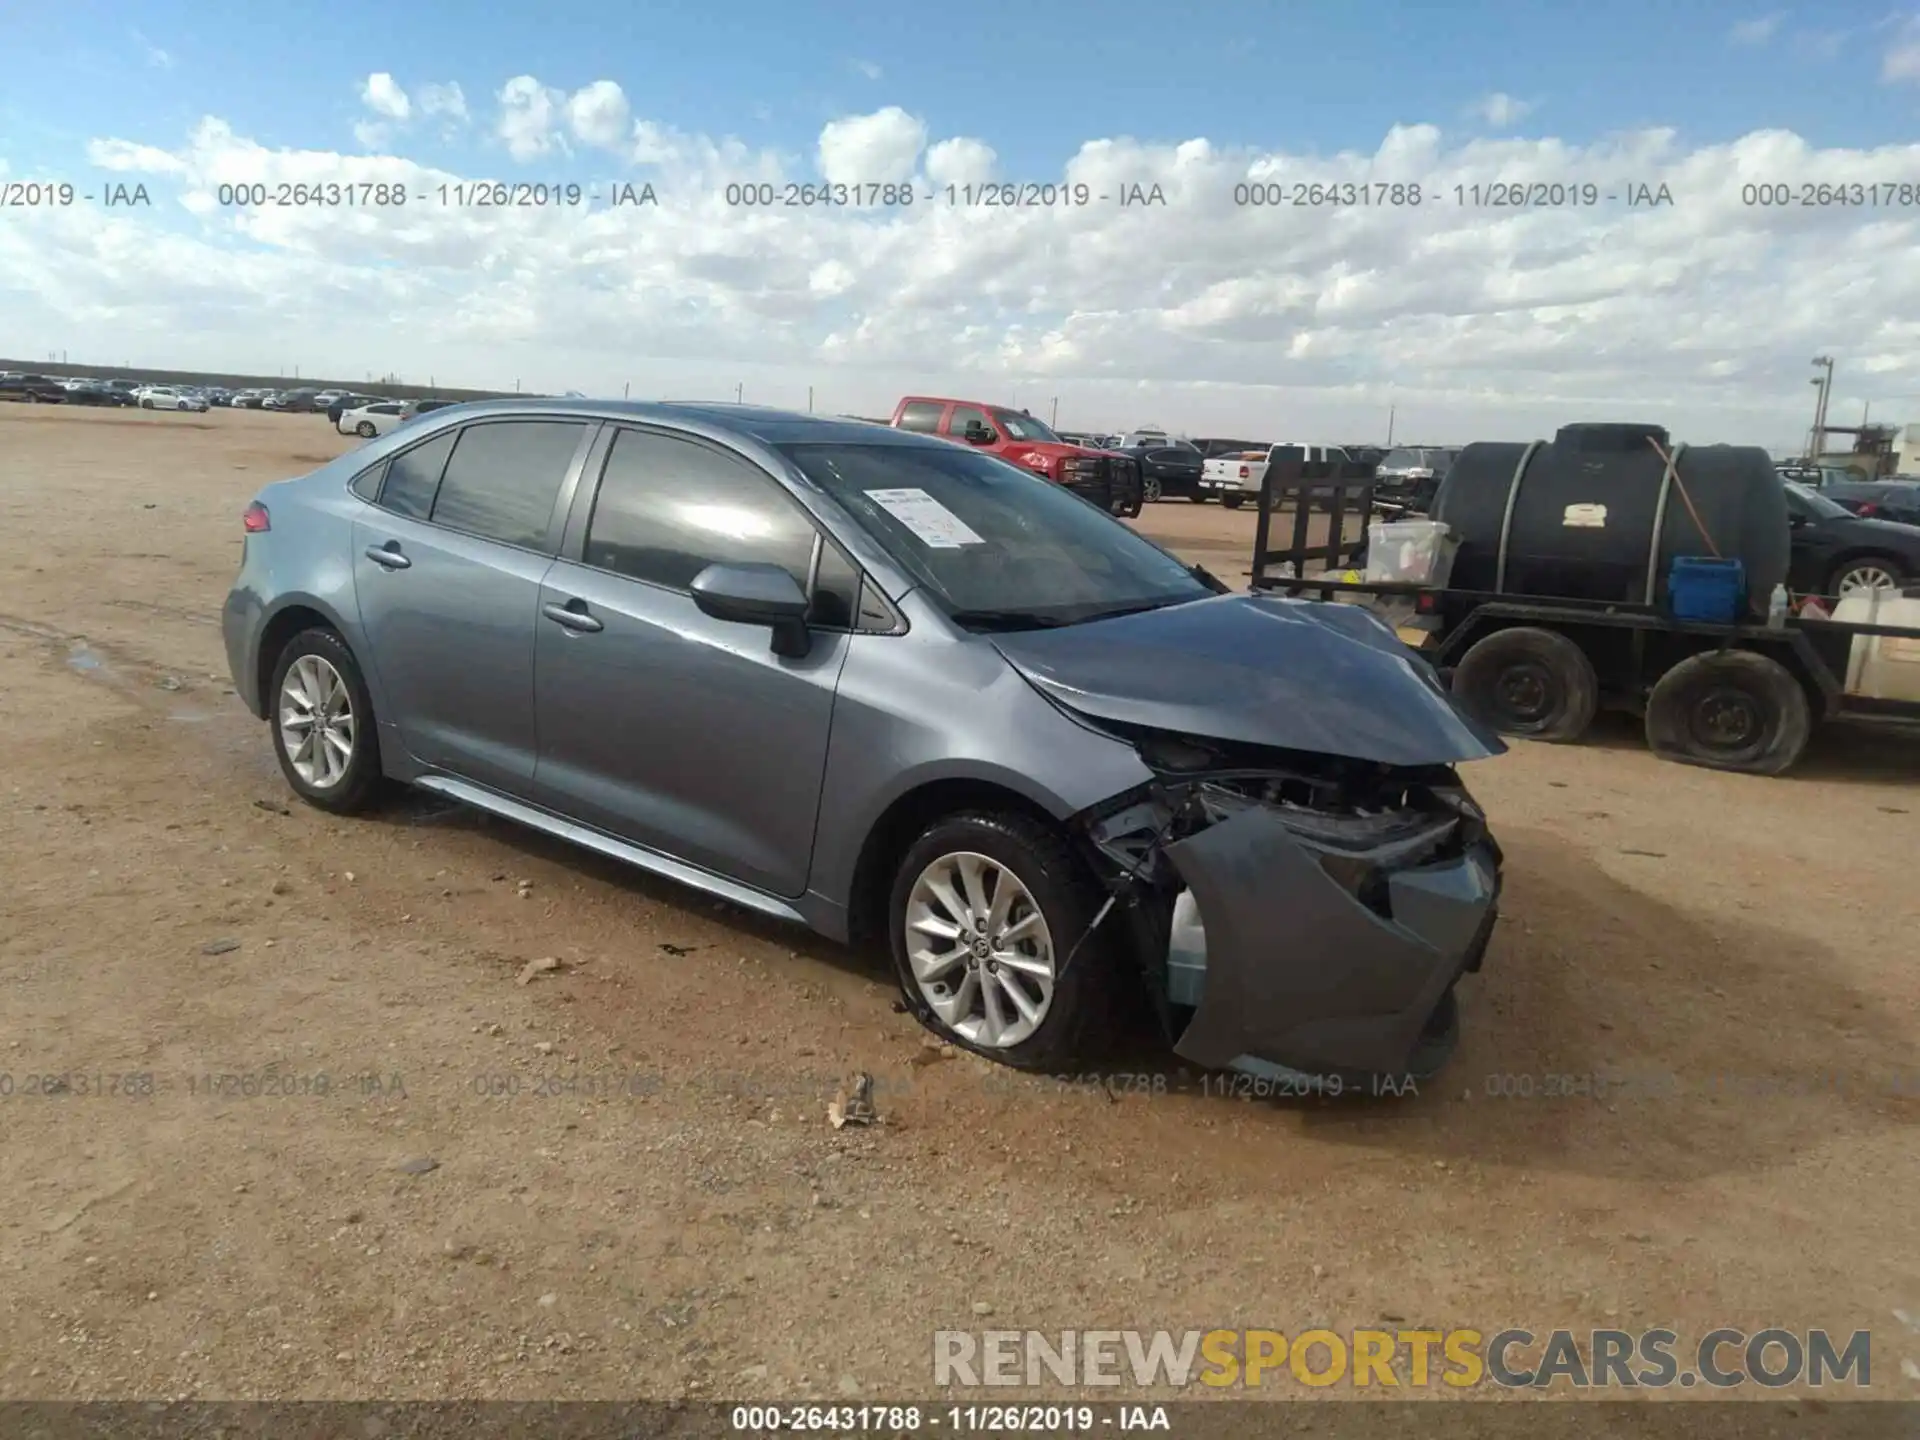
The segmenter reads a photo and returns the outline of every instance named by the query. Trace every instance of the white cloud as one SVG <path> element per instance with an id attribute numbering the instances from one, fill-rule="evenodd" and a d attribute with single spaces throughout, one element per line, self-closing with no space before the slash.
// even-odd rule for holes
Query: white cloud
<path id="1" fill-rule="evenodd" d="M 831 183 L 855 185 L 895 183 L 911 177 L 928 138 L 925 124 L 898 107 L 889 107 L 873 113 L 836 120 L 824 127 L 817 145 L 817 162 L 821 176 Z"/>
<path id="2" fill-rule="evenodd" d="M 1521 100 L 1502 92 L 1494 92 L 1483 97 L 1474 105 L 1472 112 L 1488 125 L 1497 128 L 1506 128 L 1516 124 L 1535 109 L 1534 103 Z"/>
<path id="3" fill-rule="evenodd" d="M 1368 152 L 1326 156 L 1090 139 L 1053 171 L 1088 203 L 968 209 L 926 199 L 928 186 L 991 177 L 996 160 L 981 139 L 929 136 L 903 111 L 883 111 L 826 127 L 815 157 L 790 157 L 642 120 L 628 134 L 662 196 L 660 209 L 459 209 L 421 198 L 462 177 L 406 156 L 270 149 L 209 118 L 178 146 L 150 133 L 94 141 L 89 161 L 154 190 L 155 211 L 47 210 L 0 229 L 0 328 L 23 348 L 135 356 L 139 363 L 271 368 L 291 354 L 314 372 L 436 374 L 442 382 L 620 394 L 728 395 L 742 379 L 753 398 L 802 406 L 811 384 L 823 409 L 883 414 L 908 389 L 1061 399 L 1061 423 L 1091 428 L 1153 419 L 1194 432 L 1381 431 L 1390 394 L 1401 424 L 1439 441 L 1545 434 L 1571 418 L 1654 418 L 1689 440 L 1793 444 L 1809 410 L 1804 357 L 1838 354 L 1837 411 L 1918 422 L 1920 381 L 1920 217 L 1911 206 L 1776 207 L 1745 203 L 1742 185 L 1860 182 L 1920 173 L 1920 145 L 1823 150 L 1784 130 L 1693 149 L 1664 129 L 1587 144 L 1516 138 L 1452 139 L 1430 126 L 1397 127 Z M 818 172 L 864 183 L 922 170 L 912 205 L 789 210 L 725 205 L 727 182 L 808 178 Z M 410 196 L 403 206 L 235 210 L 215 199 L 222 183 L 390 182 Z M 1369 206 L 1236 205 L 1234 187 L 1404 183 L 1422 180 L 1421 204 L 1371 189 Z M 528 78 L 513 105 L 532 118 L 518 139 L 558 144 L 572 125 L 565 99 Z M 1165 208 L 1121 208 L 1114 197 L 1127 186 L 1162 187 Z M 1628 208 L 1629 184 L 1670 187 L 1671 207 Z M 1593 184 L 1593 205 L 1561 188 Z"/>
<path id="4" fill-rule="evenodd" d="M 438 117 L 449 121 L 464 122 L 468 117 L 467 103 L 461 86 L 455 81 L 444 84 L 429 83 L 419 88 L 418 95 L 421 114 L 431 117 Z"/>
<path id="5" fill-rule="evenodd" d="M 883 75 L 882 67 L 875 63 L 864 59 L 856 59 L 851 62 L 854 68 L 869 81 L 879 81 Z"/>
<path id="6" fill-rule="evenodd" d="M 1774 12 L 1735 23 L 1729 30 L 1729 42 L 1741 46 L 1764 46 L 1775 37 L 1784 18 L 1784 13 Z"/>
<path id="7" fill-rule="evenodd" d="M 396 82 L 390 73 L 377 72 L 369 75 L 363 85 L 361 93 L 362 103 L 377 115 L 389 120 L 402 121 L 408 120 L 412 112 L 412 106 L 408 95 Z"/>
<path id="8" fill-rule="evenodd" d="M 566 102 L 568 122 L 575 137 L 585 143 L 605 148 L 616 148 L 628 139 L 631 117 L 629 104 L 620 86 L 608 79 L 592 83 L 575 92 Z"/>
<path id="9" fill-rule="evenodd" d="M 1883 57 L 1882 80 L 1889 83 L 1920 83 L 1920 15 L 1905 21 L 1896 32 L 1893 42 Z"/>
<path id="10" fill-rule="evenodd" d="M 530 75 L 522 75 L 509 80 L 496 95 L 501 108 L 496 132 L 514 159 L 524 161 L 546 155 L 565 141 L 556 131 L 567 100 L 564 92 L 544 85 Z"/>
<path id="11" fill-rule="evenodd" d="M 928 179 L 937 187 L 949 185 L 976 185 L 989 181 L 993 175 L 997 157 L 993 149 L 978 140 L 964 137 L 957 137 L 938 142 L 927 150 L 925 168 Z"/>
<path id="12" fill-rule="evenodd" d="M 169 51 L 159 47 L 149 47 L 146 53 L 146 61 L 150 67 L 162 69 L 171 69 L 175 62 Z"/>

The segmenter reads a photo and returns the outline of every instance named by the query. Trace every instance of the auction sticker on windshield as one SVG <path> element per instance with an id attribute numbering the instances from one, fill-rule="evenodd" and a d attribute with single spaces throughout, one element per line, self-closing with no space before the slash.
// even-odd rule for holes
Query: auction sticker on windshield
<path id="1" fill-rule="evenodd" d="M 903 524 L 929 548 L 953 548 L 986 543 L 983 539 L 954 514 L 925 491 L 917 488 L 866 490 L 865 495 Z"/>

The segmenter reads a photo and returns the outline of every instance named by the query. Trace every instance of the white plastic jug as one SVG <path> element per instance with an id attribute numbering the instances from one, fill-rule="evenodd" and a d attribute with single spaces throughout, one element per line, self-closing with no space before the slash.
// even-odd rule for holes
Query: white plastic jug
<path id="1" fill-rule="evenodd" d="M 1920 702 L 1920 636 L 1861 635 L 1851 643 L 1845 693 L 1863 698 Z M 1908 597 L 1891 588 L 1858 591 L 1837 601 L 1832 617 L 1834 621 L 1910 628 L 1920 631 L 1920 597 Z"/>

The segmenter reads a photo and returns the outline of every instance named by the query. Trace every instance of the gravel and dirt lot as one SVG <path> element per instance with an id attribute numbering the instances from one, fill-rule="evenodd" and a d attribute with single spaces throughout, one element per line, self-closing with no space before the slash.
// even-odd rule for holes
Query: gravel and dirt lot
<path id="1" fill-rule="evenodd" d="M 1873 1393 L 1920 1394 L 1920 1268 L 1912 1198 L 1920 1192 L 1919 745 L 1828 733 L 1792 779 L 1742 778 L 1654 763 L 1627 725 L 1580 749 L 1523 746 L 1470 772 L 1509 853 L 1509 898 L 1482 974 L 1463 986 L 1464 1044 L 1450 1071 L 1415 1097 L 1279 1103 L 1208 1094 L 1148 1047 L 1112 1088 L 1024 1078 L 936 1048 L 899 1012 L 883 965 L 424 796 L 370 820 L 338 821 L 291 801 L 261 727 L 228 691 L 218 621 L 252 491 L 354 445 L 311 415 L 0 409 L 0 1183 L 1 1396 L 10 1397 L 926 1397 L 935 1329 L 1523 1326 L 1874 1330 Z M 1239 581 L 1254 517 L 1180 502 L 1148 507 L 1140 526 Z M 881 1124 L 831 1129 L 825 1101 L 851 1071 L 873 1073 Z"/>

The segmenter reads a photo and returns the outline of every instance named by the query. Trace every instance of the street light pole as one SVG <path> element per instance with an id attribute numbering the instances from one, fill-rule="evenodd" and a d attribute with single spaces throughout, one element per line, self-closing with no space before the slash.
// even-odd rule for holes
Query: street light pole
<path id="1" fill-rule="evenodd" d="M 1810 363 L 1824 373 L 1813 381 L 1819 389 L 1808 461 L 1815 461 L 1824 448 L 1827 416 L 1834 371 L 1833 357 L 1822 355 L 1814 357 Z"/>

